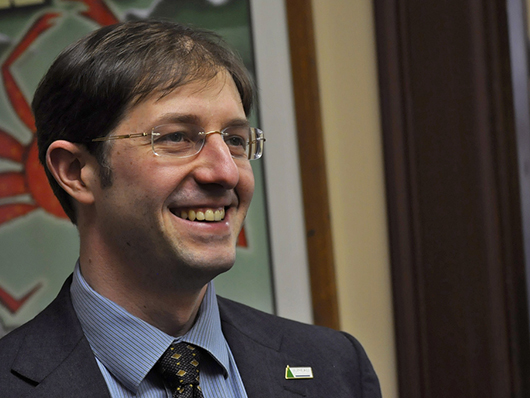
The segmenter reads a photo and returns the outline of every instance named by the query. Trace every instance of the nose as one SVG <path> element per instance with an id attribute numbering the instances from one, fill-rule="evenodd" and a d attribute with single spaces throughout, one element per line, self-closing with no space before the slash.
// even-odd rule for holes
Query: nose
<path id="1" fill-rule="evenodd" d="M 195 178 L 198 183 L 206 185 L 212 184 L 221 186 L 226 189 L 233 189 L 239 183 L 239 169 L 232 156 L 223 138 L 219 132 L 209 132 L 206 137 L 206 141 L 196 160 L 200 163 L 195 170 Z"/>

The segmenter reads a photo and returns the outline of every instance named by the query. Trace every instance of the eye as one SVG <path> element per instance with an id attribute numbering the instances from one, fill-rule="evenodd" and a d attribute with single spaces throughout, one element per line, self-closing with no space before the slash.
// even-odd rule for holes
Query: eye
<path id="1" fill-rule="evenodd" d="M 248 144 L 250 133 L 248 126 L 233 126 L 224 130 L 224 140 L 228 147 L 232 149 L 245 150 Z"/>
<path id="2" fill-rule="evenodd" d="M 152 139 L 152 146 L 153 152 L 157 155 L 170 155 L 180 157 L 184 157 L 191 156 L 199 152 L 204 141 L 201 135 L 201 128 L 194 125 L 182 123 L 172 123 L 174 124 L 169 124 L 158 126 L 153 130 Z"/>
<path id="3" fill-rule="evenodd" d="M 225 143 L 230 147 L 236 147 L 245 148 L 247 144 L 247 140 L 240 136 L 235 135 L 232 135 L 225 137 Z"/>
<path id="4" fill-rule="evenodd" d="M 154 129 L 154 132 L 157 134 L 153 141 L 158 145 L 172 145 L 190 143 L 194 143 L 199 140 L 199 136 L 200 128 L 192 125 L 184 124 L 175 124 L 171 124 L 159 126 Z"/>
<path id="5" fill-rule="evenodd" d="M 183 132 L 172 132 L 174 133 L 169 133 L 161 134 L 161 135 L 157 140 L 157 142 L 162 142 L 164 141 L 168 143 L 179 143 L 187 140 L 188 138 L 187 134 Z"/>

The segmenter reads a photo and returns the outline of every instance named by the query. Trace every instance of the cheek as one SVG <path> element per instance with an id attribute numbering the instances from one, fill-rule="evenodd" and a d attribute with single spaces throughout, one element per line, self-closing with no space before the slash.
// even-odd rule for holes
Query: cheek
<path id="1" fill-rule="evenodd" d="M 149 204 L 149 202 L 154 202 L 157 196 L 163 193 L 165 181 L 168 180 L 160 173 L 160 169 L 151 167 L 147 164 L 132 160 L 125 160 L 119 164 L 114 164 L 113 170 L 112 187 L 116 195 L 120 196 L 123 201 L 131 205 Z"/>
<path id="2" fill-rule="evenodd" d="M 151 152 L 146 150 L 140 151 L 129 150 L 125 149 L 117 152 L 111 162 L 113 173 L 122 185 L 133 187 L 135 185 L 147 186 L 151 185 L 155 185 L 157 181 L 163 182 L 167 177 L 169 170 L 164 169 L 163 165 L 157 163 L 157 159 L 153 156 Z"/>
<path id="3" fill-rule="evenodd" d="M 255 184 L 253 172 L 249 164 L 248 168 L 244 168 L 240 169 L 240 176 L 239 183 L 237 189 L 238 194 L 241 202 L 248 206 L 250 201 L 252 198 Z"/>

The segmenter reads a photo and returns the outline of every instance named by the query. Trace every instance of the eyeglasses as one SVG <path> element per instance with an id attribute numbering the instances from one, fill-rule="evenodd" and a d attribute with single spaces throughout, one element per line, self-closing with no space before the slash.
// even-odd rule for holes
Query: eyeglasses
<path id="1" fill-rule="evenodd" d="M 173 123 L 157 126 L 147 132 L 134 134 L 118 135 L 113 135 L 95 138 L 90 141 L 94 142 L 98 142 L 121 139 L 146 137 L 150 136 L 152 151 L 157 156 L 170 156 L 178 158 L 184 158 L 193 156 L 199 153 L 205 145 L 206 137 L 213 134 L 220 134 L 228 148 L 233 158 L 240 159 L 256 160 L 262 157 L 265 139 L 262 130 L 244 125 L 239 126 L 237 125 L 228 127 L 220 131 L 214 131 L 206 132 L 200 127 L 192 124 L 182 123 Z"/>

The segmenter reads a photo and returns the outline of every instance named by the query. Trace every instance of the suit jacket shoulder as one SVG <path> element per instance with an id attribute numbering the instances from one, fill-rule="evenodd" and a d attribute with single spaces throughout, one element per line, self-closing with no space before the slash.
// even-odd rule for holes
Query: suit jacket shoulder
<path id="1" fill-rule="evenodd" d="M 249 398 L 293 397 L 380 398 L 380 391 L 376 375 L 362 347 L 352 336 L 325 328 L 298 323 L 273 316 L 225 299 L 219 298 L 222 325 L 224 333 L 235 359 Z M 0 341 L 0 397 L 5 398 L 57 398 L 65 397 L 110 398 L 108 389 L 82 330 L 72 305 L 69 290 L 71 280 L 67 280 L 57 298 L 41 313 L 31 321 L 10 333 Z M 294 367 L 312 367 L 315 378 L 306 380 L 285 380 L 285 369 L 287 365 Z"/>
<path id="2" fill-rule="evenodd" d="M 378 380 L 373 368 L 361 344 L 349 334 L 322 327 L 300 323 L 264 313 L 241 304 L 219 297 L 219 304 L 223 331 L 233 354 L 249 397 L 316 397 L 380 398 L 381 394 Z M 288 365 L 292 367 L 312 367 L 314 379 L 286 379 L 285 370 Z"/>
<path id="3" fill-rule="evenodd" d="M 64 285 L 56 299 L 42 312 L 29 322 L 11 332 L 0 341 L 0 398 L 47 397 L 85 397 L 89 398 L 110 397 L 106 384 L 102 376 L 91 349 L 85 337 L 72 305 L 69 292 L 70 278 Z"/>

